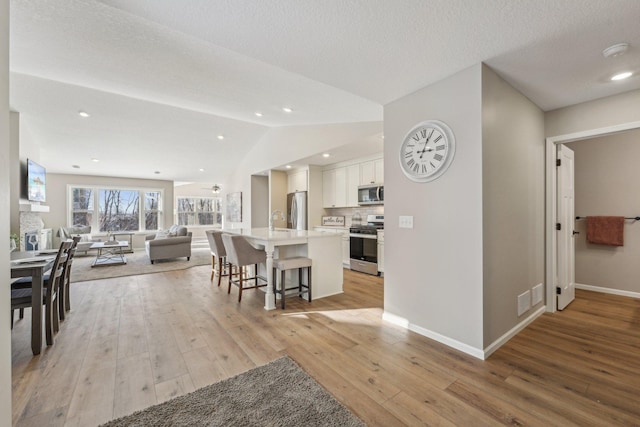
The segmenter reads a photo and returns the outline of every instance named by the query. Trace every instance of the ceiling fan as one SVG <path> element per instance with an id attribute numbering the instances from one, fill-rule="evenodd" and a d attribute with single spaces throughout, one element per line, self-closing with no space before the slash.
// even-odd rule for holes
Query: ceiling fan
<path id="1" fill-rule="evenodd" d="M 213 186 L 209 188 L 201 188 L 204 189 L 211 190 L 213 194 L 219 194 L 222 188 L 222 186 L 218 184 L 213 184 Z"/>

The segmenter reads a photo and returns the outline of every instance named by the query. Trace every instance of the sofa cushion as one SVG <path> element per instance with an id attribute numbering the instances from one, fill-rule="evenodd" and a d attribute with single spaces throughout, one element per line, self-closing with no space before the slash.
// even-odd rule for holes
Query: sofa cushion
<path id="1" fill-rule="evenodd" d="M 167 231 L 160 229 L 158 229 L 155 236 L 155 240 L 165 239 L 169 237 L 169 235 Z"/>
<path id="2" fill-rule="evenodd" d="M 187 227 L 183 226 L 177 226 L 177 236 L 187 236 L 188 234 L 188 232 Z"/>

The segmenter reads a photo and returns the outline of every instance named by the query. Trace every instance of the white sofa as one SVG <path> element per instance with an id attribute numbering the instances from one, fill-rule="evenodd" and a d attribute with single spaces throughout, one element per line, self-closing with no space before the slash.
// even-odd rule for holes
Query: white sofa
<path id="1" fill-rule="evenodd" d="M 184 257 L 190 260 L 191 252 L 192 232 L 188 231 L 186 227 L 173 225 L 168 231 L 160 231 L 154 235 L 150 235 L 146 236 L 145 246 L 146 252 L 152 264 L 157 260 Z"/>

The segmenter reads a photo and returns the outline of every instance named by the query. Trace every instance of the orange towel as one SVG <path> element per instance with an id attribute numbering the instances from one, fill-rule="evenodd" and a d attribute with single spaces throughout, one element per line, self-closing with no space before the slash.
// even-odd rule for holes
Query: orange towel
<path id="1" fill-rule="evenodd" d="M 616 246 L 624 246 L 624 224 L 625 218 L 622 216 L 589 216 L 586 218 L 587 222 L 587 241 L 591 243 Z"/>

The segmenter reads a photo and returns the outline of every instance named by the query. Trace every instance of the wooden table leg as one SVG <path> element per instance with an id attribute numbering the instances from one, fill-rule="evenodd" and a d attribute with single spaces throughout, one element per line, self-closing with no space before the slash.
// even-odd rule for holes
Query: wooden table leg
<path id="1" fill-rule="evenodd" d="M 31 330 L 32 338 L 31 343 L 32 347 L 32 351 L 34 355 L 40 354 L 42 343 L 42 318 L 43 296 L 43 268 L 34 268 L 32 274 L 32 320 L 32 332 Z"/>

